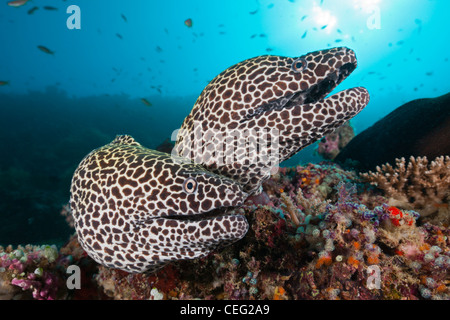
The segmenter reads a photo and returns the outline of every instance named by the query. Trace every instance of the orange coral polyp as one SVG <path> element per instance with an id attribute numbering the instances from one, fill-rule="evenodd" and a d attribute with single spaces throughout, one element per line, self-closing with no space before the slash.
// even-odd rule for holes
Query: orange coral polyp
<path id="1" fill-rule="evenodd" d="M 379 255 L 370 255 L 367 259 L 367 263 L 370 265 L 378 264 L 380 262 L 378 256 Z"/>
<path id="2" fill-rule="evenodd" d="M 350 256 L 347 261 L 347 263 L 355 267 L 355 268 L 358 267 L 358 266 L 360 262 L 352 256 Z"/>

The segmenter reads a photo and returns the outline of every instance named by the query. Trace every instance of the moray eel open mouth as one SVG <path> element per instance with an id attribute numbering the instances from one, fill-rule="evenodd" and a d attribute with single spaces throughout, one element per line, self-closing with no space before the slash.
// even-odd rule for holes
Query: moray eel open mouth
<path id="1" fill-rule="evenodd" d="M 239 121 L 244 122 L 262 113 L 273 110 L 278 110 L 290 108 L 297 105 L 310 104 L 316 103 L 323 99 L 332 91 L 356 69 L 357 65 L 356 58 L 351 61 L 333 69 L 331 67 L 327 72 L 326 77 L 313 84 L 314 85 L 307 86 L 300 81 L 299 84 L 299 88 L 304 88 L 304 89 L 273 100 L 254 109 L 254 112 L 251 112 Z M 308 68 L 307 60 L 301 57 L 293 61 L 292 65 L 292 69 L 294 69 L 296 63 L 302 63 L 302 69 Z"/>
<path id="2" fill-rule="evenodd" d="M 365 88 L 359 87 L 344 90 L 327 97 L 334 89 L 354 71 L 357 66 L 357 60 L 354 51 L 345 47 L 339 47 L 307 53 L 298 57 L 290 57 L 266 55 L 248 59 L 228 68 L 211 81 L 197 100 L 189 116 L 185 118 L 178 135 L 175 148 L 176 153 L 203 165 L 210 170 L 231 178 L 239 182 L 249 194 L 258 193 L 263 183 L 280 163 L 337 128 L 360 112 L 369 102 L 369 94 Z M 234 144 L 234 161 L 226 161 L 231 158 L 229 152 L 221 152 L 223 143 L 230 135 L 237 138 Z M 264 141 L 250 152 L 249 145 L 261 140 L 263 132 L 270 132 L 269 136 L 278 140 Z M 202 137 L 201 133 L 209 131 L 214 133 Z M 262 153 L 258 154 L 258 150 L 265 150 L 267 157 Z"/>
<path id="3" fill-rule="evenodd" d="M 351 63 L 347 63 L 334 72 L 327 76 L 325 79 L 311 87 L 310 89 L 296 93 L 294 99 L 291 99 L 288 106 L 294 104 L 302 104 L 315 103 L 322 99 L 332 91 L 339 84 L 353 72 L 356 68 L 356 64 Z"/>

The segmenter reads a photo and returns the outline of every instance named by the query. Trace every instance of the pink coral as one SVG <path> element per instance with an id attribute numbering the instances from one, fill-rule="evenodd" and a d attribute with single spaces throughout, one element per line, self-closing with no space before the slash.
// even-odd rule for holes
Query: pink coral
<path id="1" fill-rule="evenodd" d="M 56 277 L 50 273 L 44 272 L 40 278 L 34 273 L 28 274 L 27 278 L 21 279 L 16 278 L 12 279 L 11 284 L 18 286 L 22 288 L 22 290 L 32 290 L 32 294 L 34 299 L 41 300 L 55 300 L 57 291 L 56 281 Z"/>

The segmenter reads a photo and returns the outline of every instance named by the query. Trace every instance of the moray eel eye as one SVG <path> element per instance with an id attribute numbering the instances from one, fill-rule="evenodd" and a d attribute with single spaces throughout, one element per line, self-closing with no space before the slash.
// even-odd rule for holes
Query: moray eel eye
<path id="1" fill-rule="evenodd" d="M 190 194 L 195 193 L 195 192 L 197 188 L 197 181 L 193 178 L 187 178 L 183 183 L 183 189 L 186 193 Z"/>
<path id="2" fill-rule="evenodd" d="M 306 69 L 307 65 L 307 61 L 303 58 L 297 58 L 293 63 L 291 68 L 293 72 L 297 73 L 301 72 Z"/>

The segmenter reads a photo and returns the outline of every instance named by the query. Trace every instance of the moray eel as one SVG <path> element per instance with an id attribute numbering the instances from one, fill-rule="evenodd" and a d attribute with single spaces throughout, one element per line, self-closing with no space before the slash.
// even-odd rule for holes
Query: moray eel
<path id="1" fill-rule="evenodd" d="M 72 180 L 70 204 L 79 241 L 83 249 L 97 262 L 103 265 L 134 273 L 155 271 L 170 261 L 202 257 L 219 246 L 229 244 L 242 238 L 248 230 L 248 224 L 244 216 L 229 214 L 215 215 L 209 212 L 219 208 L 241 205 L 247 196 L 239 184 L 228 178 L 209 172 L 203 167 L 172 156 L 168 154 L 148 149 L 136 142 L 130 135 L 117 136 L 112 142 L 89 153 L 81 162 L 75 172 Z"/>
<path id="2" fill-rule="evenodd" d="M 188 158 L 214 172 L 227 176 L 240 183 L 248 194 L 260 193 L 262 183 L 278 168 L 278 164 L 337 128 L 361 111 L 369 103 L 369 95 L 366 89 L 360 87 L 345 90 L 324 98 L 356 68 L 357 62 L 355 54 L 351 49 L 341 47 L 313 52 L 296 58 L 268 55 L 255 57 L 239 63 L 223 71 L 207 85 L 197 100 L 191 112 L 185 119 L 177 136 L 176 146 L 171 153 Z"/>

